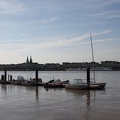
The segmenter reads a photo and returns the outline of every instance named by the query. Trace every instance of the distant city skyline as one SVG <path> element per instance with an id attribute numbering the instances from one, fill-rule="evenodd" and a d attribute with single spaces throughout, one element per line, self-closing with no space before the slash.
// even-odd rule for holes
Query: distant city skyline
<path id="1" fill-rule="evenodd" d="M 102 0 L 98 1 L 94 0 L 86 0 L 82 1 L 78 0 L 73 1 L 73 0 L 39 0 L 24 0 L 0 0 L 0 44 L 0 64 L 15 64 L 25 62 L 26 56 L 32 56 L 34 62 L 38 62 L 39 64 L 52 63 L 75 62 L 92 62 L 90 39 L 90 33 L 92 34 L 95 62 L 106 61 L 120 61 L 120 56 L 119 58 L 120 50 L 120 33 L 119 35 L 120 27 L 119 23 L 120 19 L 120 0 Z"/>

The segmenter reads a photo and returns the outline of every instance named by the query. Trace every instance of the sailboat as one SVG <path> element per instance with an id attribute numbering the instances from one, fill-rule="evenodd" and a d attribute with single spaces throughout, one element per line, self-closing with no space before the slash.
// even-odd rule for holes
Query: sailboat
<path id="1" fill-rule="evenodd" d="M 94 63 L 95 63 L 94 59 L 93 46 L 92 37 L 90 32 L 91 47 L 92 52 L 92 56 L 93 68 L 93 72 L 94 76 L 93 74 L 94 78 L 94 81 L 90 81 L 90 89 L 104 89 L 106 84 L 107 83 L 99 83 L 95 81 L 95 68 Z"/>
<path id="2" fill-rule="evenodd" d="M 92 55 L 93 68 L 94 76 L 94 81 L 90 81 L 89 85 L 88 86 L 88 82 L 85 82 L 81 79 L 75 79 L 74 78 L 73 83 L 69 83 L 65 85 L 65 88 L 68 89 L 76 89 L 83 90 L 86 89 L 84 90 L 89 89 L 96 89 L 94 90 L 99 89 L 104 89 L 106 84 L 107 83 L 101 83 L 95 82 L 95 71 L 94 66 L 95 68 L 94 63 L 95 63 L 94 60 L 93 46 L 91 32 L 90 34 L 91 43 Z"/>

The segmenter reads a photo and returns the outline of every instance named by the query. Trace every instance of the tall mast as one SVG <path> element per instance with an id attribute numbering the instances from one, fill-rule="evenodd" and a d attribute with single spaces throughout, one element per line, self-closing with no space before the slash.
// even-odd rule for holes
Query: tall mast
<path id="1" fill-rule="evenodd" d="M 95 83 L 95 70 L 94 67 L 95 69 L 94 62 L 95 64 L 94 60 L 94 57 L 93 46 L 91 32 L 90 35 L 91 44 L 92 56 L 93 68 L 94 80 Z"/>

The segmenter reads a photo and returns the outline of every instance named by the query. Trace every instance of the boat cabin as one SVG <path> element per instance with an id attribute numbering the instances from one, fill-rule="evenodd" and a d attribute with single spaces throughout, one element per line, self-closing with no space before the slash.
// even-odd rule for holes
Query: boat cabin
<path id="1" fill-rule="evenodd" d="M 74 84 L 86 84 L 85 81 L 84 83 L 82 79 L 74 79 L 73 83 L 74 81 Z"/>

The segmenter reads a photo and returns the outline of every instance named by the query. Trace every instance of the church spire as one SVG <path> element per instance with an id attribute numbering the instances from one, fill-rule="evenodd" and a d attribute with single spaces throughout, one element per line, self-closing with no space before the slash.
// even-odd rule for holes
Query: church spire
<path id="1" fill-rule="evenodd" d="M 27 58 L 26 63 L 29 63 L 29 60 L 27 55 Z"/>
<path id="2" fill-rule="evenodd" d="M 32 63 L 32 57 L 30 55 L 30 63 Z"/>

